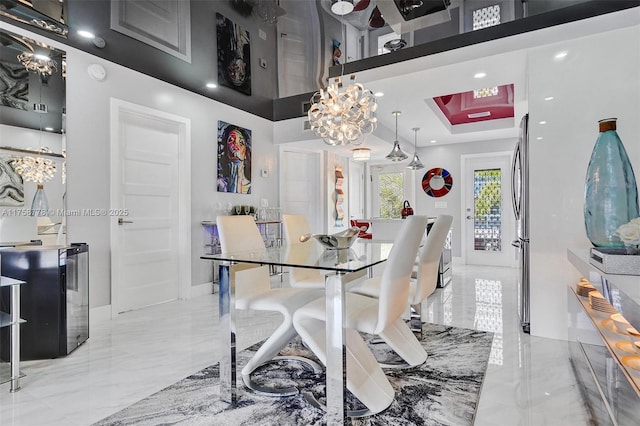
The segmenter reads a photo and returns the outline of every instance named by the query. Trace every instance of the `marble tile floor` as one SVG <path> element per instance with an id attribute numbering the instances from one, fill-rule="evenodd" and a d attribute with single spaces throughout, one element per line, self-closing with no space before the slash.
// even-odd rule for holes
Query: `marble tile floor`
<path id="1" fill-rule="evenodd" d="M 59 359 L 22 362 L 22 371 L 26 374 L 19 392 L 10 394 L 8 383 L 0 385 L 0 426 L 76 426 L 89 425 L 217 361 L 217 295 L 207 295 L 186 301 L 176 301 L 122 314 L 111 320 L 92 324 L 90 339 L 70 355 Z M 481 426 L 549 425 L 568 426 L 589 424 L 587 414 L 569 363 L 566 342 L 529 336 L 521 332 L 517 311 L 516 271 L 506 268 L 454 265 L 453 281 L 446 287 L 438 290 L 424 303 L 423 314 L 426 321 L 495 332 L 490 361 L 482 391 L 475 424 Z M 277 315 L 238 311 L 238 348 L 242 349 L 268 336 L 277 323 Z"/>

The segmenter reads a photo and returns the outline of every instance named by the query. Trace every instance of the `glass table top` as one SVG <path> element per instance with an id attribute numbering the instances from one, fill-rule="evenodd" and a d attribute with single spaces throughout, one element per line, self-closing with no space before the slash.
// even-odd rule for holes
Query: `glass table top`
<path id="1" fill-rule="evenodd" d="M 348 273 L 362 270 L 383 262 L 387 259 L 393 244 L 385 242 L 356 241 L 349 249 L 332 250 L 324 248 L 321 244 L 314 240 L 303 243 L 296 243 L 279 247 L 271 247 L 263 249 L 229 253 L 209 254 L 201 256 L 201 259 L 223 261 L 304 268 Z"/>

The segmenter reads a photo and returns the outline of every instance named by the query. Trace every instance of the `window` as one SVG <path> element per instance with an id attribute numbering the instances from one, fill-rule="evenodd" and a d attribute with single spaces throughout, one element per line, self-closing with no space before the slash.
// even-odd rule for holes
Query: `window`
<path id="1" fill-rule="evenodd" d="M 502 212 L 501 203 L 501 169 L 488 169 L 474 171 L 474 209 L 475 213 L 474 228 L 474 249 L 482 251 L 501 251 Z"/>
<path id="2" fill-rule="evenodd" d="M 405 178 L 406 169 L 401 165 L 388 165 L 386 166 L 373 166 L 371 169 L 371 196 L 372 206 L 371 217 L 389 219 L 401 218 L 401 211 L 403 206 L 404 200 L 408 198 L 405 194 L 411 194 L 411 188 L 406 188 L 410 179 Z"/>
<path id="3" fill-rule="evenodd" d="M 380 207 L 379 216 L 382 218 L 387 218 L 389 219 L 401 217 L 401 211 L 403 204 L 403 173 L 399 172 L 389 173 L 380 174 Z"/>
<path id="4" fill-rule="evenodd" d="M 493 26 L 500 24 L 501 19 L 500 12 L 500 6 L 501 5 L 497 4 L 492 6 L 482 8 L 474 10 L 472 14 L 473 24 L 473 30 L 476 30 Z"/>

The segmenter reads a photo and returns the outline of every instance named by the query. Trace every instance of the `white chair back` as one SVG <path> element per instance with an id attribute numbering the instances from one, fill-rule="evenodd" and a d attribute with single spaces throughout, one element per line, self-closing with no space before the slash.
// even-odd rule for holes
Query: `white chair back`
<path id="1" fill-rule="evenodd" d="M 222 252 L 236 252 L 263 249 L 265 248 L 264 241 L 253 218 L 248 215 L 239 215 L 235 216 L 217 216 L 217 225 Z"/>
<path id="2" fill-rule="evenodd" d="M 289 244 L 294 244 L 299 242 L 299 236 L 306 234 L 311 233 L 309 225 L 307 220 L 304 215 L 296 214 L 282 214 L 282 220 L 284 232 L 284 237 L 288 245 Z"/>
<path id="3" fill-rule="evenodd" d="M 238 215 L 234 216 L 217 216 L 217 225 L 221 248 L 222 252 L 233 252 L 265 250 L 264 241 L 253 218 L 247 215 Z M 239 264 L 234 267 L 235 272 L 234 274 L 235 292 L 236 300 L 242 300 L 269 290 L 270 286 L 268 266 L 263 266 L 243 264 Z"/>
<path id="4" fill-rule="evenodd" d="M 380 281 L 380 289 L 378 317 L 375 333 L 379 334 L 388 326 L 399 318 L 407 308 L 409 295 L 409 282 L 419 245 L 426 228 L 428 221 L 426 216 L 413 215 L 406 218 L 398 234 L 394 240 L 394 244 L 387 260 Z"/>
<path id="5" fill-rule="evenodd" d="M 410 306 L 420 303 L 436 290 L 438 271 L 440 258 L 444 247 L 445 242 L 453 220 L 453 217 L 449 215 L 439 215 L 429 231 L 426 239 L 419 256 L 419 262 L 418 267 L 415 293 L 413 299 L 409 301 Z"/>

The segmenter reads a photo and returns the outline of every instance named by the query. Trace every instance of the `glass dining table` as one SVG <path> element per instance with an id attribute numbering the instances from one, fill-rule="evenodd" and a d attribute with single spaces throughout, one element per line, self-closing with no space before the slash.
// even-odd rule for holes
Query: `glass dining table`
<path id="1" fill-rule="evenodd" d="M 219 316 L 221 357 L 220 362 L 220 399 L 234 406 L 238 398 L 236 387 L 236 342 L 234 265 L 249 264 L 315 269 L 326 273 L 325 283 L 326 305 L 326 346 L 327 350 L 326 369 L 326 388 L 327 424 L 344 424 L 347 412 L 345 403 L 346 375 L 345 308 L 344 304 L 345 286 L 354 276 L 359 276 L 376 265 L 386 261 L 392 245 L 391 243 L 371 242 L 371 240 L 358 240 L 348 249 L 334 250 L 326 249 L 314 239 L 307 242 L 266 248 L 262 250 L 202 255 L 201 259 L 214 261 L 214 267 L 218 263 L 219 287 Z"/>

